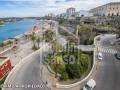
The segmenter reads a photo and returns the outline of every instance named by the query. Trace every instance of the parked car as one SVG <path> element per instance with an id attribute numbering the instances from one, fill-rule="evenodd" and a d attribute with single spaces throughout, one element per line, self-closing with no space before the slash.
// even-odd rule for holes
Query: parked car
<path id="1" fill-rule="evenodd" d="M 116 59 L 120 60 L 120 52 L 118 53 L 113 54 L 115 55 Z"/>
<path id="2" fill-rule="evenodd" d="M 100 51 L 97 56 L 98 60 L 102 60 L 103 59 L 103 55 Z"/>
<path id="3" fill-rule="evenodd" d="M 95 80 L 91 79 L 85 84 L 85 86 L 81 89 L 84 90 L 93 90 L 95 88 L 96 84 Z"/>

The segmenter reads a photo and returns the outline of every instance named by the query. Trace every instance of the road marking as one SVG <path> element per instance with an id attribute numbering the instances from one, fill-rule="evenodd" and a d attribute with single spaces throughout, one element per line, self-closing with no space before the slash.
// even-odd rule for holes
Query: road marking
<path id="1" fill-rule="evenodd" d="M 117 50 L 115 50 L 110 48 L 98 47 L 98 51 L 100 52 L 109 53 L 113 53 L 111 54 L 117 53 Z"/>

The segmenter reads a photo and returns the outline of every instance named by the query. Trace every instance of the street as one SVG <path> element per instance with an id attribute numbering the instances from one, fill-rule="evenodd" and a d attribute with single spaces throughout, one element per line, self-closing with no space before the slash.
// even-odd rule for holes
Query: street
<path id="1" fill-rule="evenodd" d="M 53 82 L 55 86 L 55 82 L 53 76 L 50 76 L 50 74 L 46 67 L 41 63 L 43 59 L 42 56 L 45 55 L 44 50 L 48 53 L 49 51 L 48 46 L 44 43 L 39 46 L 43 49 L 36 53 L 31 55 L 26 60 L 25 58 L 26 63 L 24 63 L 18 67 L 20 68 L 16 67 L 17 71 L 16 69 L 17 72 L 13 73 L 10 77 L 9 80 L 6 81 L 6 83 L 11 85 L 14 87 L 10 88 L 5 88 L 2 90 L 50 90 L 50 86 L 52 90 L 78 90 L 83 87 L 84 81 L 83 83 L 72 88 L 60 89 L 53 87 Z M 120 72 L 119 70 L 120 66 L 120 62 L 117 60 L 115 60 L 114 53 L 115 53 L 118 51 L 116 50 L 110 46 L 110 43 L 107 43 L 110 38 L 111 40 L 111 36 L 107 37 L 102 36 L 102 39 L 96 43 L 99 43 L 95 45 L 97 45 L 97 50 L 98 52 L 102 52 L 104 57 L 103 56 L 103 60 L 100 62 L 99 63 L 96 58 L 96 61 L 98 62 L 97 65 L 96 72 L 93 78 L 95 79 L 97 84 L 95 88 L 95 90 L 119 90 L 119 85 L 118 85 L 120 81 L 119 74 L 120 76 Z M 57 27 L 57 24 L 56 27 L 53 29 L 56 35 L 55 37 L 58 41 L 60 44 L 65 45 L 67 41 L 59 35 Z M 87 48 L 83 46 L 80 45 L 79 48 L 85 48 L 85 49 L 89 48 L 91 52 L 92 51 L 94 47 L 92 46 L 87 46 Z M 31 85 L 38 85 L 39 87 L 40 88 L 36 88 L 34 87 L 30 88 L 30 84 Z M 26 88 L 23 86 L 28 85 L 29 87 Z M 25 61 L 21 61 L 21 63 L 23 62 Z M 17 84 L 17 89 L 16 87 Z"/>
<path id="2" fill-rule="evenodd" d="M 120 69 L 119 71 L 120 65 L 120 61 L 116 60 L 114 54 L 114 52 L 104 52 L 100 51 L 101 52 L 103 53 L 103 60 L 100 62 L 98 62 L 97 71 L 95 72 L 97 72 L 95 76 L 95 79 L 97 84 L 95 88 L 95 90 L 120 90 L 119 87 L 120 79 L 119 75 L 120 77 Z M 108 42 L 108 37 L 107 40 L 105 37 L 102 42 L 102 39 L 101 41 L 101 45 L 104 49 L 106 47 L 105 43 Z M 113 48 L 108 48 L 108 49 L 114 50 L 113 49 Z M 107 44 L 108 47 L 111 45 L 109 44 L 108 46 L 108 43 Z M 103 45 L 103 41 L 105 42 Z M 99 52 L 99 50 L 97 51 Z"/>
<path id="3" fill-rule="evenodd" d="M 1 0 L 0 3 L 0 39 L 0 90 L 120 90 L 120 28 L 120 0 Z"/>
<path id="4" fill-rule="evenodd" d="M 13 73 L 10 75 L 11 79 L 10 78 L 6 81 L 5 85 L 8 84 L 13 86 L 9 88 L 5 88 L 2 90 L 6 89 L 4 90 L 50 90 L 42 80 L 42 78 L 40 78 L 40 65 L 43 65 L 41 64 L 42 58 L 42 54 L 43 56 L 44 52 L 49 51 L 49 48 L 47 44 L 44 44 L 42 48 L 38 51 L 29 56 L 23 61 L 22 61 L 16 66 L 15 67 L 14 71 L 16 72 L 14 73 Z M 23 86 L 27 85 L 27 87 L 26 88 Z M 37 88 L 35 87 L 40 86 Z M 34 86 L 35 85 L 37 86 Z"/>

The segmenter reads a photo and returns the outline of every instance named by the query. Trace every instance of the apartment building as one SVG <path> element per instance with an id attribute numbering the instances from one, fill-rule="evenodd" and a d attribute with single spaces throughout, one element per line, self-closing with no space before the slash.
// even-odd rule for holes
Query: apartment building
<path id="1" fill-rule="evenodd" d="M 112 2 L 107 4 L 106 4 L 95 8 L 90 10 L 91 14 L 92 12 L 94 16 L 120 16 L 120 2 Z"/>

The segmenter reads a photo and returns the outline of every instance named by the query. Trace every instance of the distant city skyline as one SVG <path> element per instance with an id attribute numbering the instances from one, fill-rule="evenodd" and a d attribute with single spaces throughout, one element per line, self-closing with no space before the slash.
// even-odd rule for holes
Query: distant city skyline
<path id="1" fill-rule="evenodd" d="M 120 0 L 1 0 L 0 3 L 0 17 L 30 17 L 34 16 L 34 17 L 47 15 L 48 13 L 59 14 L 65 12 L 67 8 L 73 7 L 76 8 L 76 11 L 83 10 L 89 10 L 98 6 L 103 5 L 107 3 L 113 2 L 117 2 Z"/>

